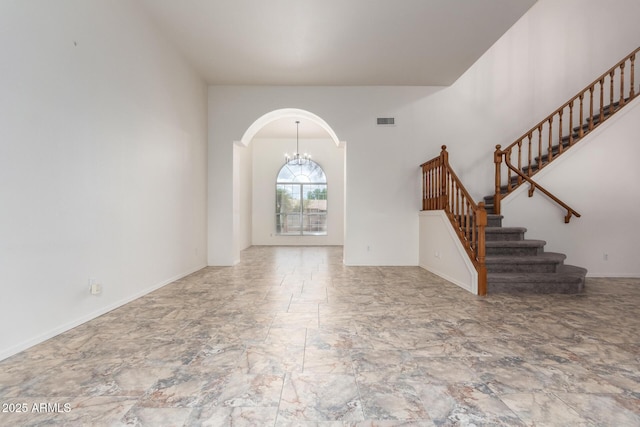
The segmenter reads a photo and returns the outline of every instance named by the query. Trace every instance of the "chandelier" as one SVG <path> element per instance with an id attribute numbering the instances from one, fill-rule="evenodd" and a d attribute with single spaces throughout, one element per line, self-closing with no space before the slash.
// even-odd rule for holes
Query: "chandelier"
<path id="1" fill-rule="evenodd" d="M 303 165 L 311 160 L 311 156 L 305 153 L 301 156 L 299 149 L 299 125 L 300 121 L 298 120 L 294 123 L 296 123 L 296 151 L 291 157 L 286 152 L 284 156 L 285 158 L 285 164 L 294 165 Z"/>

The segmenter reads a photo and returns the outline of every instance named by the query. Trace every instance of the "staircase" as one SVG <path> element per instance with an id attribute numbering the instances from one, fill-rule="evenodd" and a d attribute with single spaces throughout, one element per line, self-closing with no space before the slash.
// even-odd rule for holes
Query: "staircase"
<path id="1" fill-rule="evenodd" d="M 544 247 L 547 243 L 542 240 L 533 240 L 525 239 L 526 228 L 520 227 L 502 227 L 502 215 L 488 213 L 487 218 L 488 225 L 485 229 L 486 243 L 486 255 L 485 262 L 487 270 L 487 290 L 488 294 L 497 293 L 579 293 L 584 290 L 586 269 L 564 264 L 565 254 L 545 252 Z"/>
<path id="2" fill-rule="evenodd" d="M 567 224 L 572 217 L 580 217 L 580 214 L 533 179 L 538 172 L 581 140 L 593 130 L 639 95 L 640 67 L 635 67 L 636 54 L 640 52 L 638 48 L 503 150 L 498 144 L 494 156 L 495 169 L 495 193 L 484 198 L 484 202 L 476 204 L 449 165 L 448 154 L 443 144 L 440 156 L 422 164 L 423 210 L 444 210 L 450 220 L 478 273 L 478 294 L 506 292 L 513 293 L 578 293 L 584 290 L 587 269 L 564 264 L 567 255 L 545 251 L 546 241 L 525 239 L 526 227 L 502 227 L 501 201 L 521 185 L 528 185 L 530 198 L 536 189 L 566 211 L 564 220 Z"/>
<path id="3" fill-rule="evenodd" d="M 503 216 L 494 213 L 494 195 L 484 196 L 485 208 L 487 212 L 486 248 L 487 288 L 489 293 L 579 293 L 584 290 L 587 269 L 564 264 L 565 254 L 544 251 L 546 241 L 525 239 L 526 227 L 502 227 Z M 605 106 L 602 113 L 586 119 L 584 123 L 573 128 L 572 135 L 564 136 L 558 144 L 552 146 L 551 151 L 553 158 L 579 141 L 589 129 L 591 122 L 593 127 L 605 120 L 618 109 L 620 103 L 616 102 L 612 106 Z M 533 164 L 522 167 L 522 172 L 530 176 L 549 163 L 547 153 L 535 157 Z M 511 176 L 511 191 L 524 182 L 518 182 L 518 176 Z M 508 194 L 507 184 L 500 187 L 501 195 Z"/>

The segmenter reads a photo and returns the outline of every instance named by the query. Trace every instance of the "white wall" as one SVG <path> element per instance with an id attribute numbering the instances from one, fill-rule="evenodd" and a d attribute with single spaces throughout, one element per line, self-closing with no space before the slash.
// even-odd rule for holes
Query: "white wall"
<path id="1" fill-rule="evenodd" d="M 530 199 L 524 187 L 503 201 L 504 225 L 526 225 L 528 238 L 538 238 L 548 241 L 545 250 L 565 253 L 569 256 L 565 262 L 587 268 L 589 276 L 604 277 L 640 277 L 640 265 L 637 261 L 640 253 L 640 229 L 637 225 L 640 209 L 640 170 L 637 165 L 640 152 L 637 136 L 640 129 L 640 99 L 636 99 L 537 175 L 535 180 L 581 214 L 580 218 L 573 217 L 568 225 L 564 223 L 563 218 L 566 212 L 543 195 L 536 192 Z"/>
<path id="2" fill-rule="evenodd" d="M 62 0 L 50 1 L 0 1 L 0 84 L 3 90 L 0 99 L 0 281 L 0 360 L 206 265 L 206 86 L 162 39 L 133 2 L 122 0 L 99 2 Z M 91 277 L 104 286 L 102 295 L 90 296 L 88 282 Z"/>
<path id="3" fill-rule="evenodd" d="M 246 146 L 239 144 L 234 144 L 234 172 L 238 181 L 235 188 L 239 189 L 234 195 L 234 204 L 237 198 L 237 213 L 238 217 L 235 223 L 238 228 L 239 242 L 238 250 L 242 250 L 252 245 L 252 237 L 253 207 L 254 165 L 253 143 Z"/>
<path id="4" fill-rule="evenodd" d="M 301 138 L 299 142 L 301 151 L 310 153 L 313 160 L 323 168 L 327 178 L 328 211 L 327 216 L 327 236 L 281 236 L 275 235 L 275 184 L 277 175 L 283 165 L 283 154 L 287 152 L 291 153 L 296 143 L 295 139 L 254 139 L 250 145 L 253 146 L 253 218 L 252 227 L 253 235 L 252 244 L 257 245 L 342 245 L 344 240 L 344 148 L 339 147 L 330 139 L 307 139 Z"/>
<path id="5" fill-rule="evenodd" d="M 419 266 L 434 273 L 472 293 L 477 294 L 478 286 L 478 274 L 459 238 L 444 211 L 438 210 L 436 211 L 423 211 L 419 213 Z"/>

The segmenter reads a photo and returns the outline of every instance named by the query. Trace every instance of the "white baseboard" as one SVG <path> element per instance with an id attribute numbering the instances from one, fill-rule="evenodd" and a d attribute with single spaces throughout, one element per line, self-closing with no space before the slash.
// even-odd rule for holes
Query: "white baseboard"
<path id="1" fill-rule="evenodd" d="M 74 328 L 135 300 L 165 286 L 189 275 L 206 267 L 206 263 L 188 271 L 177 275 L 143 290 L 132 295 L 72 321 L 59 326 L 20 343 L 16 345 L 0 351 L 0 361 L 1 361 L 29 348 Z"/>

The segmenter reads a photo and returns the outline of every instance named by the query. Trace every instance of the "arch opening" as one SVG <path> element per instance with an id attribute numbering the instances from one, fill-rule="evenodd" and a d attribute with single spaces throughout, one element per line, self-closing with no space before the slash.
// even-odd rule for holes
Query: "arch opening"
<path id="1" fill-rule="evenodd" d="M 294 108 L 286 108 L 284 109 L 278 109 L 265 114 L 252 123 L 252 124 L 246 131 L 238 143 L 243 146 L 247 147 L 259 131 L 273 122 L 282 119 L 296 119 L 307 120 L 312 122 L 323 129 L 328 135 L 331 140 L 335 143 L 337 147 L 342 147 L 345 143 L 340 141 L 331 127 L 320 117 L 308 111 Z"/>
<path id="2" fill-rule="evenodd" d="M 254 245 L 266 246 L 277 245 L 343 245 L 345 234 L 345 179 L 346 143 L 340 141 L 334 131 L 322 118 L 308 111 L 292 108 L 286 108 L 269 112 L 256 119 L 244 133 L 241 139 L 234 142 L 233 222 L 234 252 L 237 260 L 242 249 Z M 307 177 L 311 182 L 302 182 L 304 175 L 291 182 L 277 182 L 284 162 L 283 154 L 290 150 L 292 138 L 296 141 L 295 125 L 291 125 L 291 130 L 285 127 L 287 122 L 293 123 L 297 120 L 314 126 L 306 129 L 306 134 L 301 141 L 305 146 L 313 145 L 311 152 L 314 162 L 322 163 L 323 183 L 318 183 L 315 175 Z M 293 210 L 297 205 L 291 201 L 290 207 L 277 196 L 284 193 L 288 195 L 300 193 L 300 205 L 307 208 L 300 217 L 304 226 L 309 222 L 311 228 L 301 228 L 293 225 L 295 217 Z M 330 186 L 331 192 L 325 191 Z M 303 231 L 295 233 L 299 228 Z M 287 210 L 283 206 L 292 208 Z"/>

